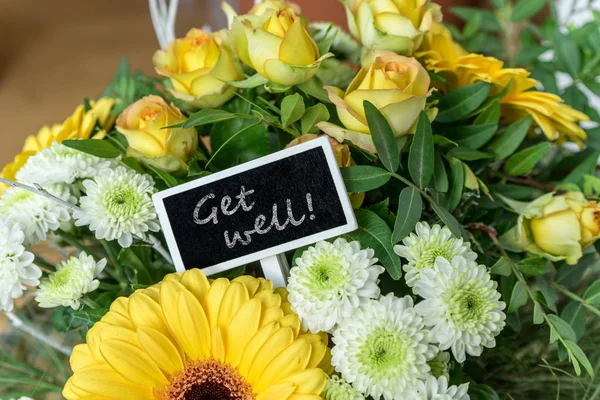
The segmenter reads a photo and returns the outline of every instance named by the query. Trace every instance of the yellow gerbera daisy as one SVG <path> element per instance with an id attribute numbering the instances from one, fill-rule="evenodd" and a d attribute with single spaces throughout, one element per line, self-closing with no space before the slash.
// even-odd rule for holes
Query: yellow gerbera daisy
<path id="1" fill-rule="evenodd" d="M 450 31 L 440 24 L 435 24 L 431 31 L 426 34 L 422 45 L 417 55 L 421 58 L 428 69 L 443 76 L 447 81 L 448 89 L 454 89 L 482 81 L 488 82 L 494 85 L 489 95 L 495 95 L 502 92 L 510 85 L 509 91 L 500 99 L 504 121 L 511 122 L 530 114 L 549 140 L 555 140 L 559 143 L 570 140 L 583 147 L 582 139 L 587 137 L 585 132 L 577 123 L 583 121 L 589 121 L 589 117 L 565 104 L 559 96 L 549 93 L 537 91 L 535 87 L 538 83 L 535 79 L 529 78 L 530 74 L 527 70 L 519 68 L 504 68 L 503 62 L 493 57 L 489 57 L 479 54 L 469 54 L 460 45 L 453 41 Z"/>
<path id="2" fill-rule="evenodd" d="M 88 139 L 92 134 L 97 123 L 106 132 L 111 127 L 115 120 L 115 116 L 109 114 L 116 100 L 109 98 L 102 98 L 96 101 L 90 101 L 91 110 L 86 111 L 84 106 L 80 105 L 75 109 L 74 113 L 70 116 L 61 124 L 56 124 L 52 126 L 45 126 L 35 135 L 31 135 L 26 138 L 21 152 L 15 158 L 13 162 L 5 166 L 0 176 L 7 179 L 14 180 L 17 172 L 26 162 L 28 158 L 44 148 L 50 147 L 53 142 L 61 142 L 65 140 L 78 139 Z M 94 138 L 102 138 L 105 132 L 95 134 Z M 0 194 L 6 186 L 0 184 Z"/>
<path id="3" fill-rule="evenodd" d="M 236 400 L 318 400 L 326 382 L 326 373 L 331 372 L 330 353 L 323 336 L 303 333 L 298 317 L 291 310 L 285 288 L 273 289 L 271 281 L 245 276 L 230 280 L 223 278 L 210 282 L 200 270 L 191 270 L 181 274 L 169 274 L 161 283 L 135 293 L 128 298 L 121 297 L 112 304 L 108 313 L 88 331 L 86 344 L 76 346 L 71 357 L 71 366 L 74 373 L 65 386 L 62 394 L 69 400 L 80 399 L 157 399 L 198 400 L 203 399 Z"/>

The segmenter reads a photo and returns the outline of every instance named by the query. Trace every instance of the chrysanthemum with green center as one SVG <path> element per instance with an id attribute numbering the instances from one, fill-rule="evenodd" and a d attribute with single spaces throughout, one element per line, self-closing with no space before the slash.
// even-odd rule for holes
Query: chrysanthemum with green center
<path id="1" fill-rule="evenodd" d="M 342 378 L 336 375 L 328 377 L 327 383 L 323 392 L 321 395 L 324 400 L 365 400 L 365 398 L 362 393 L 361 393 L 355 389 Z"/>
<path id="2" fill-rule="evenodd" d="M 418 380 L 427 378 L 430 369 L 427 362 L 433 358 L 438 349 L 429 343 L 429 332 L 424 326 L 423 319 L 416 313 L 410 295 L 400 299 L 389 294 L 377 301 L 371 300 L 354 312 L 352 318 L 345 319 L 336 329 L 333 334 L 332 364 L 345 380 L 352 384 L 355 389 L 376 399 L 382 397 L 387 400 L 402 398 L 405 392 L 416 385 Z"/>
<path id="3" fill-rule="evenodd" d="M 451 262 L 441 257 L 437 258 L 434 269 L 423 270 L 419 279 L 413 289 L 416 294 L 424 298 L 415 308 L 424 318 L 426 325 L 431 328 L 432 339 L 439 343 L 441 350 L 451 349 L 457 362 L 463 362 L 468 354 L 479 357 L 484 347 L 495 347 L 495 337 L 504 328 L 506 316 L 503 311 L 506 305 L 501 301 L 496 282 L 492 280 L 485 266 L 481 265 L 457 255 Z"/>
<path id="4" fill-rule="evenodd" d="M 442 227 L 436 224 L 431 227 L 425 222 L 419 222 L 416 226 L 415 231 L 403 240 L 403 245 L 396 245 L 393 250 L 400 256 L 407 260 L 408 264 L 403 265 L 403 269 L 406 273 L 405 278 L 407 285 L 412 287 L 419 278 L 420 272 L 425 269 L 432 269 L 437 257 L 442 257 L 449 260 L 456 256 L 462 256 L 470 260 L 476 260 L 477 254 L 470 250 L 470 244 L 465 242 L 460 238 L 456 238 L 447 227 Z"/>

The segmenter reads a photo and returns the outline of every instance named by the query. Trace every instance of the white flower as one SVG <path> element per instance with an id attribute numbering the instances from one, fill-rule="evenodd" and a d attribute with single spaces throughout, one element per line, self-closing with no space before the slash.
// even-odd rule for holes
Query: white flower
<path id="1" fill-rule="evenodd" d="M 467 394 L 469 385 L 468 383 L 457 386 L 449 386 L 448 379 L 443 376 L 436 379 L 435 377 L 430 375 L 425 381 L 419 381 L 416 389 L 417 393 L 415 397 L 411 397 L 411 399 L 418 400 L 470 400 L 470 396 Z"/>
<path id="2" fill-rule="evenodd" d="M 55 142 L 48 148 L 43 149 L 28 159 L 24 166 L 17 172 L 16 177 L 19 182 L 44 185 L 60 183 L 72 184 L 76 179 L 91 178 L 95 176 L 100 170 L 114 166 L 115 161 L 110 159 L 104 159 L 76 150 Z"/>
<path id="3" fill-rule="evenodd" d="M 430 372 L 434 377 L 438 378 L 442 376 L 449 378 L 450 362 L 450 353 L 443 351 L 439 351 L 433 359 L 428 362 L 428 364 L 430 367 Z"/>
<path id="4" fill-rule="evenodd" d="M 405 279 L 408 286 L 412 287 L 419 278 L 420 272 L 424 269 L 432 268 L 437 257 L 440 256 L 450 260 L 454 257 L 460 255 L 470 260 L 476 260 L 477 254 L 470 250 L 470 243 L 464 243 L 462 238 L 460 239 L 453 236 L 449 229 L 436 224 L 431 227 L 425 222 L 418 222 L 415 229 L 416 234 L 412 233 L 403 240 L 403 245 L 396 245 L 393 250 L 400 256 L 407 260 L 408 264 L 403 265 L 403 270 L 406 272 Z"/>
<path id="5" fill-rule="evenodd" d="M 423 320 L 415 311 L 412 300 L 409 295 L 398 299 L 391 293 L 379 300 L 371 300 L 356 310 L 350 318 L 344 319 L 338 326 L 333 334 L 332 364 L 347 382 L 351 383 L 355 389 L 378 400 L 382 395 L 385 400 L 401 399 L 404 393 L 417 384 L 418 379 L 425 379 L 430 369 L 427 363 L 437 353 L 437 348 L 429 344 L 429 332 L 424 326 Z"/>
<path id="6" fill-rule="evenodd" d="M 492 280 L 485 266 L 476 263 L 461 256 L 456 256 L 451 262 L 442 257 L 437 257 L 434 268 L 421 271 L 421 276 L 413 288 L 415 293 L 425 299 L 414 307 L 424 317 L 426 326 L 431 327 L 432 340 L 438 342 L 442 350 L 451 349 L 457 362 L 465 362 L 465 352 L 473 356 L 479 356 L 485 347 L 495 347 L 495 337 L 504 328 L 506 316 L 502 311 L 506 305 L 500 300 L 500 294 L 496 289 L 498 283 Z"/>
<path id="7" fill-rule="evenodd" d="M 26 190 L 13 187 L 9 187 L 0 198 L 0 220 L 5 221 L 9 225 L 18 224 L 25 235 L 25 245 L 36 244 L 45 239 L 48 231 L 53 231 L 59 229 L 61 223 L 65 222 L 70 220 L 70 209 L 56 201 Z M 65 201 L 73 203 L 77 200 L 70 193 L 69 189 L 66 185 L 58 184 L 43 187 L 47 192 Z"/>
<path id="8" fill-rule="evenodd" d="M 321 395 L 324 400 L 365 400 L 365 397 L 344 380 L 336 375 L 328 377 L 326 385 L 322 394 Z"/>
<path id="9" fill-rule="evenodd" d="M 377 285 L 378 277 L 385 269 L 378 265 L 372 249 L 361 250 L 360 243 L 355 241 L 349 243 L 340 237 L 333 243 L 322 241 L 304 251 L 301 256 L 296 260 L 297 266 L 291 269 L 291 274 L 288 285 L 289 299 L 293 311 L 297 313 L 301 320 L 304 327 L 314 333 L 325 331 L 329 331 L 344 318 L 351 317 L 353 312 L 360 304 L 364 304 L 371 298 L 377 298 L 380 294 L 380 289 Z"/>
<path id="10" fill-rule="evenodd" d="M 82 183 L 86 190 L 86 195 L 80 199 L 81 210 L 75 212 L 76 226 L 82 226 L 89 225 L 89 229 L 95 233 L 97 239 L 116 240 L 123 247 L 131 246 L 134 235 L 144 239 L 148 231 L 156 232 L 160 230 L 156 212 L 150 196 L 155 192 L 153 180 L 150 176 L 139 174 L 133 170 L 123 167 L 118 167 L 114 169 L 104 169 L 92 180 L 86 180 Z"/>
<path id="11" fill-rule="evenodd" d="M 58 265 L 55 272 L 51 273 L 48 278 L 42 281 L 35 295 L 40 307 L 47 308 L 62 306 L 66 307 L 69 306 L 76 310 L 80 307 L 80 300 L 84 295 L 97 289 L 100 283 L 96 278 L 103 270 L 106 265 L 106 258 L 96 262 L 92 256 L 88 256 L 85 252 L 81 252 L 79 257 L 72 257 Z"/>
<path id="12" fill-rule="evenodd" d="M 11 398 L 7 400 L 35 400 L 29 397 L 22 396 L 22 397 L 17 398 L 19 399 Z"/>
<path id="13" fill-rule="evenodd" d="M 33 263 L 34 259 L 34 255 L 26 250 L 23 245 L 24 237 L 24 233 L 19 229 L 17 225 L 10 227 L 4 223 L 0 223 L 0 310 L 8 312 L 14 308 L 13 299 L 21 297 L 25 289 L 24 285 L 35 286 L 39 284 L 39 279 L 42 274 L 41 270 Z"/>

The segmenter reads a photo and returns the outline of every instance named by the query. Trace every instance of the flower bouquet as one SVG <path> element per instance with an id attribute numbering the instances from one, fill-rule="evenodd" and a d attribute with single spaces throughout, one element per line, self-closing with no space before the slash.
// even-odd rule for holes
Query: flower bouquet
<path id="1" fill-rule="evenodd" d="M 350 33 L 329 23 L 308 21 L 298 5 L 279 0 L 264 0 L 242 15 L 224 2 L 229 28 L 214 32 L 195 28 L 179 39 L 173 33 L 177 2 L 149 1 L 160 48 L 152 58 L 157 77 L 131 71 L 125 60 L 103 95 L 84 100 L 63 123 L 45 127 L 25 140 L 22 152 L 2 170 L 0 204 L 0 304 L 12 333 L 0 353 L 0 396 L 82 399 L 404 400 L 597 399 L 600 388 L 595 378 L 600 362 L 600 263 L 596 241 L 600 236 L 600 180 L 596 168 L 600 150 L 599 115 L 586 96 L 600 95 L 596 77 L 600 71 L 600 24 L 597 19 L 577 28 L 564 29 L 554 18 L 537 26 L 529 20 L 547 3 L 543 0 L 493 0 L 493 10 L 459 7 L 452 11 L 466 22 L 462 29 L 442 24 L 441 6 L 430 0 L 342 0 Z M 359 229 L 284 254 L 291 266 L 287 287 L 277 287 L 263 276 L 256 262 L 208 276 L 198 268 L 177 273 L 151 195 L 324 136 L 330 141 Z"/>

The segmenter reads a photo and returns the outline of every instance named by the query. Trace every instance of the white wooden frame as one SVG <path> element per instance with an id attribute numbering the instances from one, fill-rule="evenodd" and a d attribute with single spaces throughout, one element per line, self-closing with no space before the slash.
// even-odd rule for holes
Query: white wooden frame
<path id="1" fill-rule="evenodd" d="M 287 279 L 285 270 L 286 266 L 281 265 L 282 257 L 278 257 L 279 264 L 272 258 L 285 252 L 292 250 L 356 230 L 358 226 L 346 188 L 328 137 L 323 137 L 262 157 L 187 183 L 154 194 L 153 199 L 157 212 L 177 272 L 184 272 L 185 268 L 164 204 L 164 199 L 169 197 L 246 171 L 298 154 L 317 148 L 323 149 L 331 175 L 347 221 L 345 225 L 334 228 L 298 239 L 209 267 L 202 269 L 205 274 L 210 275 L 234 268 L 238 266 L 261 260 L 267 278 L 285 282 Z M 277 272 L 277 265 L 283 272 Z"/>

